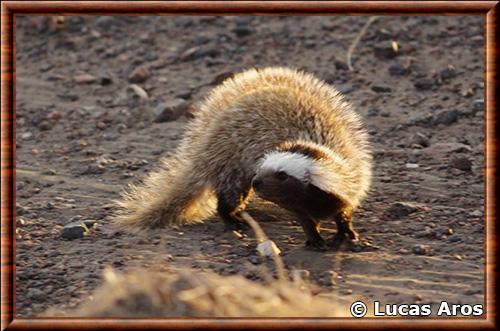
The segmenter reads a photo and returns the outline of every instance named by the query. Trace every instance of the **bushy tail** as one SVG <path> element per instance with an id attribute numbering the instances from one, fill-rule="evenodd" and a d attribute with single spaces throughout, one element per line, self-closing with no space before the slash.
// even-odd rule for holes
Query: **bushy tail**
<path id="1" fill-rule="evenodd" d="M 179 156 L 164 159 L 160 169 L 149 174 L 145 179 L 143 184 L 130 186 L 122 195 L 122 199 L 117 202 L 117 211 L 114 217 L 115 222 L 125 227 L 130 228 L 142 229 L 160 227 L 168 225 L 173 226 L 200 222 L 207 218 L 214 212 L 216 205 L 216 198 L 204 173 L 203 169 L 195 169 L 194 165 L 189 163 Z"/>

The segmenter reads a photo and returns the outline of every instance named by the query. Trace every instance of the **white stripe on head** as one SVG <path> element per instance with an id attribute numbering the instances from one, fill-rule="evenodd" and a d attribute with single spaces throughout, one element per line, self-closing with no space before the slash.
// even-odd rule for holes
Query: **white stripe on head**
<path id="1" fill-rule="evenodd" d="M 304 155 L 298 153 L 286 152 L 271 152 L 265 156 L 262 163 L 260 168 L 263 170 L 270 170 L 276 172 L 282 171 L 293 177 L 302 181 L 303 182 L 310 182 L 310 172 L 314 165 L 314 160 Z"/>

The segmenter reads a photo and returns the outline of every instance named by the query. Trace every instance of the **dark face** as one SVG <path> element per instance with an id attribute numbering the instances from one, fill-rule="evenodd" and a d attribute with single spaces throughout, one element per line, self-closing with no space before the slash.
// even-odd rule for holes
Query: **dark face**
<path id="1" fill-rule="evenodd" d="M 293 206 L 294 202 L 300 201 L 304 194 L 305 186 L 300 180 L 288 175 L 282 171 L 277 172 L 266 172 L 255 176 L 252 181 L 252 186 L 257 194 L 264 199 L 268 200 L 288 209 L 288 205 Z"/>
<path id="2" fill-rule="evenodd" d="M 280 171 L 281 172 L 269 172 L 261 173 L 255 176 L 252 181 L 252 185 L 255 192 L 262 198 L 277 204 L 282 207 L 288 210 L 299 213 L 306 213 L 316 218 L 324 218 L 332 215 L 339 211 L 342 207 L 341 201 L 334 195 L 324 192 L 315 186 L 308 183 L 304 183 L 299 180 Z"/>

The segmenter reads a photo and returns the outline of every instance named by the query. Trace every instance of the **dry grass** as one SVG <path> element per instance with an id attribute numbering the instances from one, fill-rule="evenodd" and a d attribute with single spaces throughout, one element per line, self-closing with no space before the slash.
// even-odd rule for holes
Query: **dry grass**
<path id="1" fill-rule="evenodd" d="M 69 316 L 98 317 L 260 317 L 333 317 L 340 316 L 339 304 L 314 296 L 309 289 L 300 282 L 282 281 L 277 280 L 265 285 L 248 280 L 241 276 L 233 276 L 225 277 L 212 273 L 205 273 L 188 270 L 181 271 L 170 274 L 140 270 L 125 274 L 118 274 L 108 269 L 105 273 L 105 284 L 95 292 L 92 298 L 76 311 L 65 314 Z"/>

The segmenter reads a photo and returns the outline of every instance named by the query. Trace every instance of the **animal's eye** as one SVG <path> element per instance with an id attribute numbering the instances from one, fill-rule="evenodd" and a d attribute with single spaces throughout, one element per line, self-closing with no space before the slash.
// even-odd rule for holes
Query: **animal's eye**
<path id="1" fill-rule="evenodd" d="M 289 178 L 287 173 L 283 171 L 280 171 L 276 173 L 276 176 L 279 180 L 284 181 Z"/>

